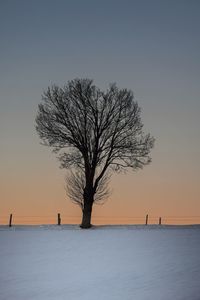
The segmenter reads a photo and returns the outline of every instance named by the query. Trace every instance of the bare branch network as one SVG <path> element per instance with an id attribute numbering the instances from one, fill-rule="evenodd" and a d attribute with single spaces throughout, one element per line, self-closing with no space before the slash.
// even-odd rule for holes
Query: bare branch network
<path id="1" fill-rule="evenodd" d="M 143 125 L 141 121 L 141 110 L 134 98 L 132 90 L 120 89 L 114 84 L 110 85 L 106 92 L 102 91 L 94 85 L 92 80 L 86 79 L 76 79 L 68 82 L 62 89 L 56 85 L 50 86 L 43 95 L 43 100 L 39 107 L 38 114 L 36 118 L 36 129 L 40 137 L 45 145 L 52 147 L 54 152 L 59 153 L 58 157 L 62 167 L 71 170 L 67 180 L 67 188 L 68 194 L 72 200 L 81 207 L 83 211 L 91 211 L 93 202 L 101 202 L 109 195 L 108 180 L 110 176 L 110 171 L 121 171 L 130 168 L 134 170 L 140 169 L 151 161 L 149 154 L 154 144 L 154 138 L 147 134 L 143 134 Z"/>

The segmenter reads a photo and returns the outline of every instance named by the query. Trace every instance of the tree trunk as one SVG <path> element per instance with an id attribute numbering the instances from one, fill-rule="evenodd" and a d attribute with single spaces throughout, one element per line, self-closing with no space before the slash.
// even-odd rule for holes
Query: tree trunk
<path id="1" fill-rule="evenodd" d="M 84 206 L 82 219 L 82 223 L 81 223 L 80 227 L 85 229 L 87 228 L 91 228 L 92 226 L 91 222 L 92 210 L 93 201 L 88 202 L 90 203 L 85 203 Z"/>
<path id="2" fill-rule="evenodd" d="M 90 228 L 92 227 L 91 220 L 92 210 L 89 211 L 83 210 L 82 222 L 80 226 L 81 228 L 85 229 Z"/>

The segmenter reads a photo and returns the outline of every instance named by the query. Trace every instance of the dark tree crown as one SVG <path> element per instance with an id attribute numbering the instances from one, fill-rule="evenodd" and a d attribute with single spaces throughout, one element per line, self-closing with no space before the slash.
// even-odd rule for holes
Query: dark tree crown
<path id="1" fill-rule="evenodd" d="M 68 82 L 63 88 L 54 85 L 49 87 L 43 95 L 43 102 L 39 104 L 38 113 L 36 120 L 36 129 L 45 145 L 51 146 L 55 152 L 59 152 L 59 159 L 61 163 L 61 167 L 74 170 L 68 181 L 68 192 L 72 200 L 83 207 L 83 196 L 80 201 L 80 197 L 86 190 L 91 185 L 97 200 L 102 200 L 107 193 L 105 186 L 107 170 L 121 171 L 130 168 L 134 170 L 139 169 L 151 162 L 149 154 L 154 144 L 154 138 L 147 134 L 143 134 L 143 125 L 141 121 L 141 110 L 134 98 L 132 91 L 125 89 L 120 89 L 114 84 L 110 85 L 106 92 L 102 91 L 94 85 L 92 80 L 86 79 L 76 79 Z"/>

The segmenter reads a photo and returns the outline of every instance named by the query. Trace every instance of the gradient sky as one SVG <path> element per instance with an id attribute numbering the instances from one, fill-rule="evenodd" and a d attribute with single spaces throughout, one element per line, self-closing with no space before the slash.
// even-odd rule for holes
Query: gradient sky
<path id="1" fill-rule="evenodd" d="M 65 171 L 59 169 L 59 164 L 49 148 L 42 146 L 35 130 L 34 121 L 43 90 L 50 84 L 55 83 L 62 86 L 65 82 L 76 77 L 86 77 L 94 79 L 94 83 L 104 90 L 110 82 L 116 82 L 119 87 L 132 89 L 139 104 L 142 108 L 142 117 L 146 132 L 150 132 L 156 139 L 155 148 L 152 152 L 152 164 L 137 172 L 113 176 L 111 186 L 113 193 L 104 206 L 95 206 L 94 215 L 99 221 L 126 222 L 131 217 L 143 217 L 147 212 L 151 216 L 200 216 L 200 50 L 200 1 L 196 0 L 146 0 L 130 1 L 104 0 L 100 1 L 82 0 L 34 0 L 30 1 L 0 0 L 0 224 L 11 211 L 15 216 L 52 216 L 59 212 L 64 215 L 74 217 L 80 222 L 81 210 L 67 199 L 64 188 Z"/>

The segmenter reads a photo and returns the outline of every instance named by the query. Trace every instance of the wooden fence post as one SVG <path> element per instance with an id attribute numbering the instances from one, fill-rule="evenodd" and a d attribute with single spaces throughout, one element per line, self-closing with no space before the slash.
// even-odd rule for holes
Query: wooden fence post
<path id="1" fill-rule="evenodd" d="M 9 223 L 9 227 L 13 226 L 12 225 L 12 214 L 10 214 Z"/>
<path id="2" fill-rule="evenodd" d="M 148 225 L 148 215 L 147 213 L 146 218 L 145 225 Z"/>
<path id="3" fill-rule="evenodd" d="M 161 217 L 159 217 L 159 225 L 163 224 L 161 222 Z"/>
<path id="4" fill-rule="evenodd" d="M 60 213 L 58 213 L 58 220 L 57 225 L 61 225 L 61 220 Z"/>

